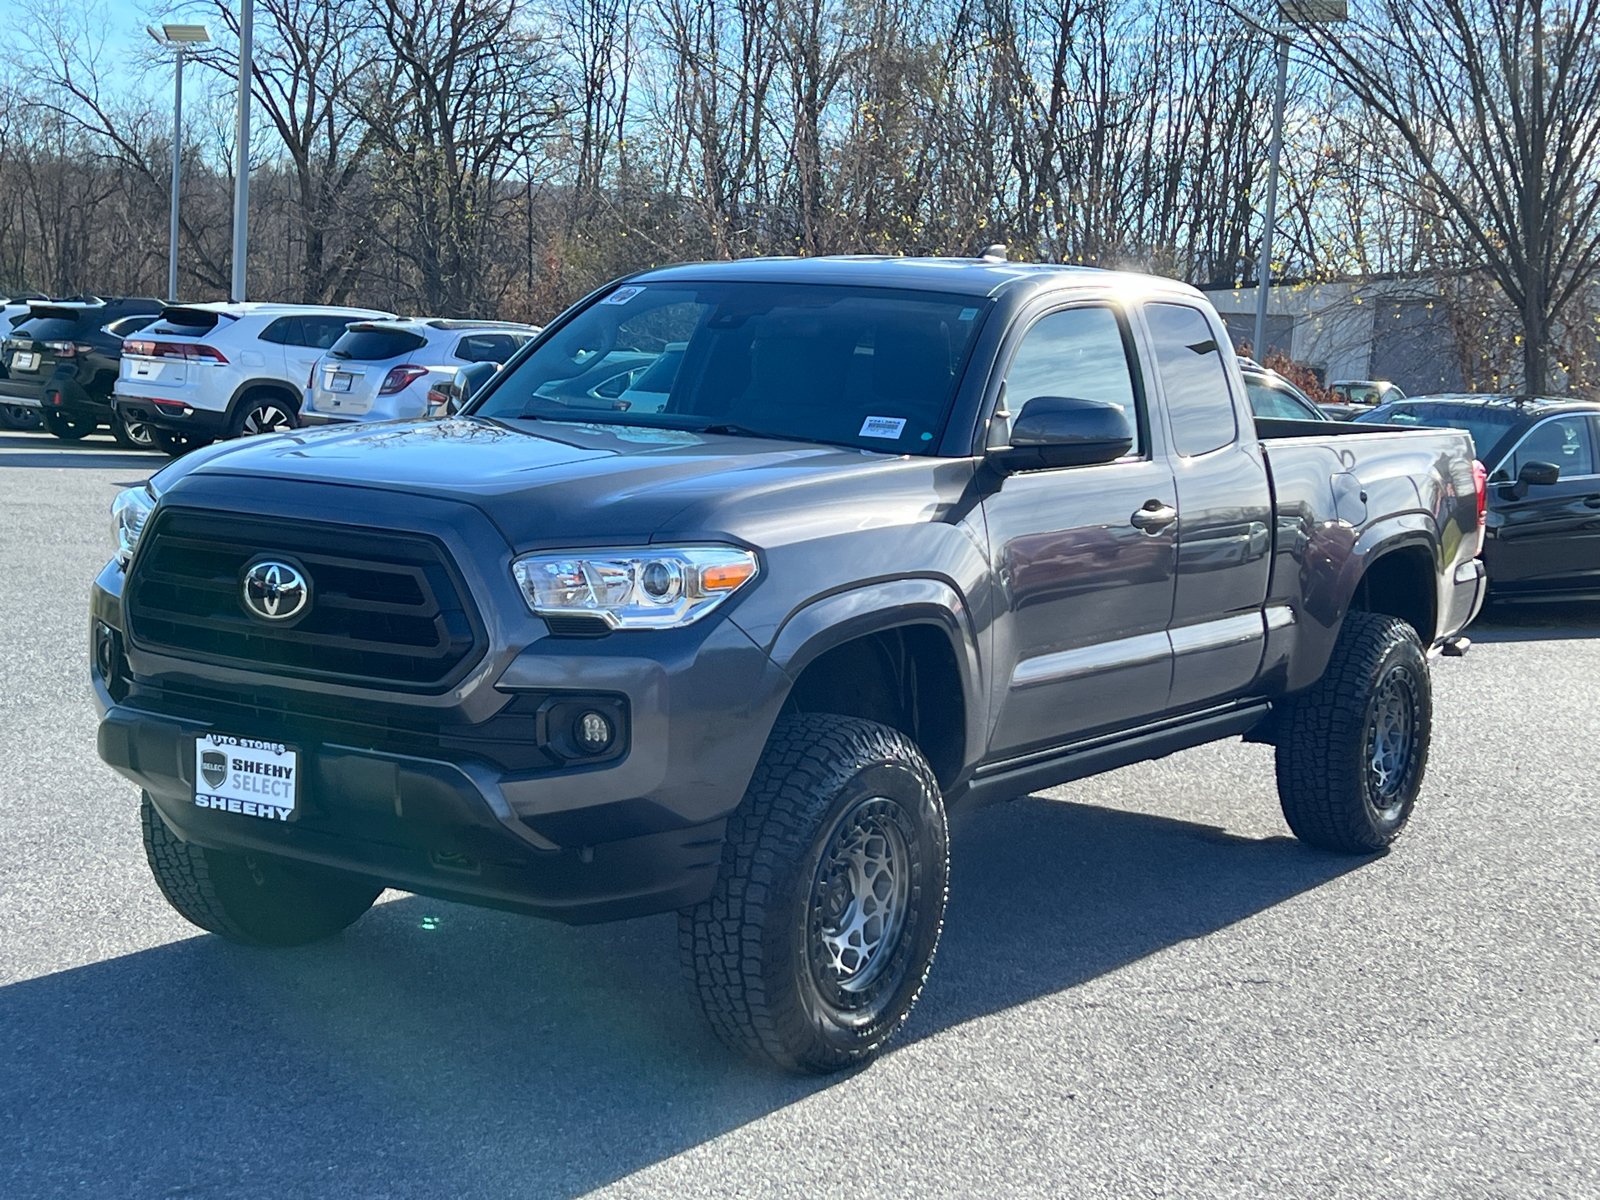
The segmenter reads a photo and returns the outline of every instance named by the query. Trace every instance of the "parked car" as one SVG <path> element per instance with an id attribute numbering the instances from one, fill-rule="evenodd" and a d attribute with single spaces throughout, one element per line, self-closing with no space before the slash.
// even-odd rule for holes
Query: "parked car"
<path id="1" fill-rule="evenodd" d="M 91 634 L 101 756 L 139 786 L 146 856 L 164 895 L 192 923 L 240 941 L 280 945 L 323 939 L 357 919 L 386 886 L 581 923 L 676 910 L 683 963 L 720 1038 L 770 1065 L 823 1073 L 870 1061 L 904 1022 L 927 977 L 943 921 L 948 875 L 947 809 L 1020 794 L 1231 735 L 1274 743 L 1281 805 L 1291 828 L 1313 846 L 1368 855 L 1398 836 L 1418 799 L 1431 736 L 1429 651 L 1451 650 L 1481 601 L 1481 486 L 1466 433 L 1262 419 L 1259 437 L 1222 321 L 1199 291 L 1169 280 L 1016 262 L 846 258 L 697 263 L 638 274 L 567 312 L 453 420 L 305 431 L 209 448 L 174 463 L 116 499 L 117 550 L 91 590 Z M 599 410 L 589 393 L 623 351 L 670 364 L 647 390 L 663 407 Z"/>
<path id="2" fill-rule="evenodd" d="M 1332 420 L 1349 421 L 1379 404 L 1404 399 L 1406 394 L 1399 386 L 1385 380 L 1339 380 L 1329 384 L 1328 389 L 1336 398 L 1333 402 L 1321 404 L 1321 408 Z"/>
<path id="3" fill-rule="evenodd" d="M 1277 372 L 1262 367 L 1250 360 L 1241 360 L 1240 367 L 1252 412 L 1258 418 L 1323 421 L 1330 419 L 1315 403 L 1286 378 Z"/>
<path id="4" fill-rule="evenodd" d="M 535 327 L 513 323 L 434 319 L 409 319 L 354 323 L 313 368 L 301 417 L 303 425 L 376 421 L 426 415 L 430 388 L 450 380 L 460 365 L 474 363 L 502 364 L 539 331 Z"/>
<path id="5" fill-rule="evenodd" d="M 1380 406 L 1357 418 L 1357 423 L 1463 429 L 1470 432 L 1489 481 L 1484 553 L 1491 599 L 1512 601 L 1600 594 L 1600 405 L 1571 399 L 1473 395 L 1416 397 Z"/>
<path id="6" fill-rule="evenodd" d="M 120 376 L 116 381 L 114 405 L 122 420 L 149 424 L 156 446 L 174 456 L 221 439 L 296 427 L 307 380 L 317 359 L 338 340 L 350 322 L 392 315 L 369 309 L 256 303 L 207 303 L 163 307 L 158 321 L 124 346 Z"/>
<path id="7" fill-rule="evenodd" d="M 150 435 L 140 421 L 123 419 L 112 410 L 111 397 L 125 337 L 152 321 L 161 310 L 161 301 L 145 298 L 90 298 L 30 302 L 28 317 L 8 331 L 0 348 L 8 376 L 0 381 L 0 399 L 9 404 L 40 408 L 44 428 L 63 440 L 77 441 L 107 424 L 120 446 L 147 448 L 152 444 Z"/>
<path id="8" fill-rule="evenodd" d="M 426 397 L 428 415 L 438 417 L 455 415 L 464 408 L 468 400 L 498 374 L 502 364 L 487 362 L 478 362 L 455 370 L 451 377 L 437 382 L 430 387 Z"/>

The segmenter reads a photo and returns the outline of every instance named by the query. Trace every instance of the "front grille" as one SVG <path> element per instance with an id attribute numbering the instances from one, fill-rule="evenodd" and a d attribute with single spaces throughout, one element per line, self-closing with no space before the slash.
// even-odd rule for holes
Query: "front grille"
<path id="1" fill-rule="evenodd" d="M 145 531 L 124 592 L 132 644 L 181 657 L 306 678 L 427 690 L 445 687 L 484 652 L 480 620 L 443 547 L 431 538 L 369 529 L 228 515 L 176 508 L 159 512 Z M 304 617 L 280 627 L 249 616 L 240 597 L 244 569 L 262 556 L 291 558 L 310 580 L 311 601 Z"/>

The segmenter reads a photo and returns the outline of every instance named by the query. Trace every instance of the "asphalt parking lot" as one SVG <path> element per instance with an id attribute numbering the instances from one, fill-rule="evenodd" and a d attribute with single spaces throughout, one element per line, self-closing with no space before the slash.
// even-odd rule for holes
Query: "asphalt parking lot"
<path id="1" fill-rule="evenodd" d="M 962 816 L 954 823 L 952 892 L 946 934 L 924 998 L 896 1049 L 866 1072 L 825 1082 L 773 1076 L 729 1058 L 703 1026 L 679 978 L 672 917 L 576 929 L 394 893 L 341 937 L 310 949 L 260 952 L 200 934 L 165 906 L 142 861 L 133 788 L 97 761 L 86 673 L 86 589 L 109 554 L 108 502 L 165 460 L 118 451 L 103 437 L 73 447 L 38 433 L 0 436 L 0 1196 L 400 1197 L 741 1196 L 1597 1196 L 1600 1182 L 1600 603 L 1493 615 L 1467 658 L 1436 664 L 1436 736 L 1426 789 L 1410 830 L 1386 857 L 1354 860 L 1307 850 L 1290 838 L 1276 807 L 1269 749 L 1230 741 Z"/>

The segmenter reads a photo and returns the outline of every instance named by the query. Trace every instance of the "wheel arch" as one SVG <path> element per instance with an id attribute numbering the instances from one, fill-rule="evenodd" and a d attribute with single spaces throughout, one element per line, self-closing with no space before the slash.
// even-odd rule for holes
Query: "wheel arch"
<path id="1" fill-rule="evenodd" d="M 297 419 L 304 399 L 303 392 L 284 380 L 258 377 L 244 382 L 236 388 L 225 410 L 223 425 L 224 429 L 231 427 L 246 399 L 258 392 L 270 393 L 288 401 Z"/>
<path id="2" fill-rule="evenodd" d="M 877 720 L 901 730 L 918 743 L 947 792 L 962 779 L 984 743 L 977 640 L 967 605 L 950 583 L 935 579 L 902 579 L 863 586 L 821 598 L 796 611 L 781 628 L 769 653 L 791 682 L 783 707 L 786 712 L 828 712 Z"/>

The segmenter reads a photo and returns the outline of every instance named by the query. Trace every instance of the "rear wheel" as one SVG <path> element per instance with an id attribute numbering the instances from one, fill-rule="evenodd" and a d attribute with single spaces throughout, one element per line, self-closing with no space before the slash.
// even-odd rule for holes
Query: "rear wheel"
<path id="1" fill-rule="evenodd" d="M 150 431 L 153 447 L 175 458 L 209 444 L 211 439 L 198 437 L 147 427 Z"/>
<path id="2" fill-rule="evenodd" d="M 1320 848 L 1351 853 L 1371 853 L 1384 849 L 1400 834 L 1410 817 L 1424 777 L 1431 739 L 1431 682 L 1425 652 L 1413 627 L 1397 617 L 1356 611 L 1347 614 L 1325 674 L 1315 685 L 1289 702 L 1278 724 L 1276 761 L 1278 789 L 1285 818 L 1298 838 Z"/>
<path id="3" fill-rule="evenodd" d="M 294 410 L 286 400 L 270 394 L 260 394 L 245 397 L 230 426 L 229 437 L 237 437 L 286 432 L 297 427 L 298 421 Z"/>
<path id="4" fill-rule="evenodd" d="M 369 909 L 383 889 L 362 879 L 318 871 L 267 855 L 231 853 L 205 849 L 183 841 L 167 827 L 146 794 L 141 802 L 141 824 L 148 863 L 163 894 L 176 911 L 196 926 L 238 942 L 272 946 L 292 946 L 324 939 L 350 925 Z"/>
<path id="5" fill-rule="evenodd" d="M 727 1046 L 784 1069 L 825 1073 L 869 1062 L 904 1023 L 928 975 L 942 926 L 948 879 L 948 838 L 939 787 L 923 755 L 905 734 L 877 722 L 831 715 L 784 718 L 775 728 L 743 802 L 729 821 L 721 869 L 711 898 L 679 914 L 683 964 L 712 1026 Z"/>
<path id="6" fill-rule="evenodd" d="M 45 410 L 42 418 L 46 429 L 60 439 L 70 441 L 79 441 L 95 431 L 98 426 L 96 421 L 86 418 L 73 418 L 58 412 Z"/>
<path id="7" fill-rule="evenodd" d="M 120 413 L 114 412 L 111 421 L 111 432 L 118 445 L 125 448 L 146 450 L 156 448 L 152 427 L 143 422 L 126 420 Z"/>

